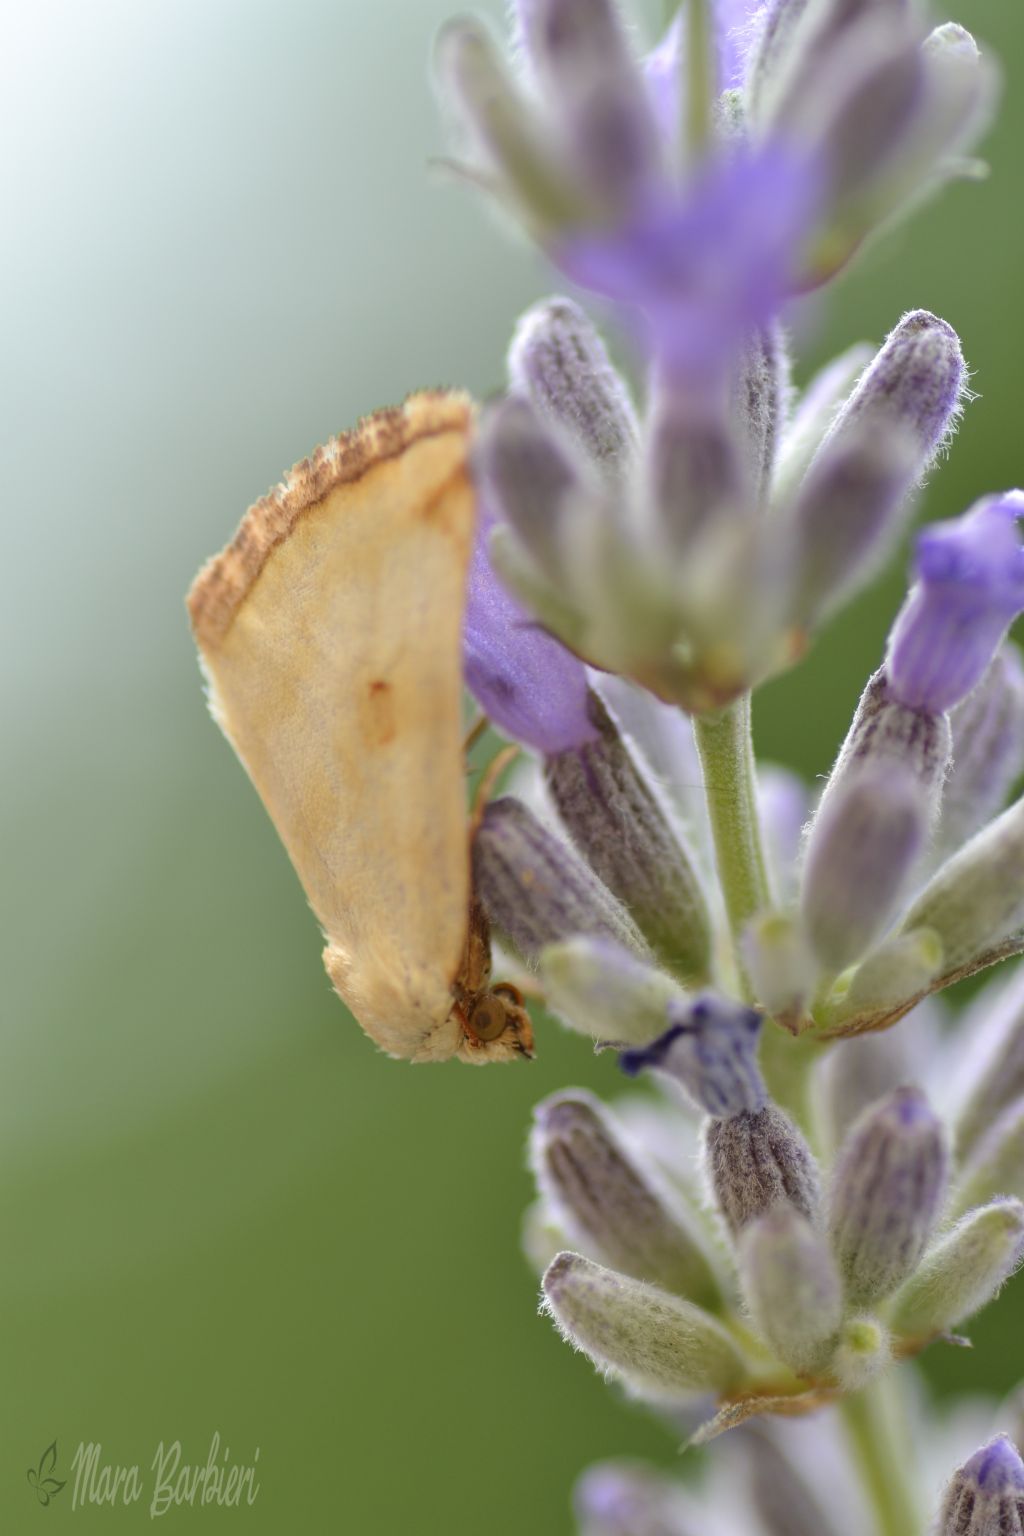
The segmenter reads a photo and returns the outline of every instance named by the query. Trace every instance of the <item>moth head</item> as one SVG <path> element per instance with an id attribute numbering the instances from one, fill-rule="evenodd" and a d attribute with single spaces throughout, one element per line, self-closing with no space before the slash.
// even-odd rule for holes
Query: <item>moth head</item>
<path id="1" fill-rule="evenodd" d="M 501 983 L 482 991 L 461 1009 L 464 1028 L 464 1038 L 458 1054 L 465 1061 L 480 1063 L 508 1060 L 518 1057 L 533 1058 L 534 1046 L 532 1026 L 521 995 L 510 983 Z"/>

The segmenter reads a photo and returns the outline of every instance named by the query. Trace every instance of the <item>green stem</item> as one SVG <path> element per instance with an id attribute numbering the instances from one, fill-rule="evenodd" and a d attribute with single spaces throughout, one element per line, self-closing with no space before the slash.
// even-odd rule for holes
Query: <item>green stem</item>
<path id="1" fill-rule="evenodd" d="M 712 37 L 708 0 L 688 0 L 686 49 L 685 142 L 692 158 L 698 159 L 706 147 L 711 134 L 713 96 L 711 47 Z"/>
<path id="2" fill-rule="evenodd" d="M 923 1529 L 919 1505 L 908 1469 L 912 1454 L 900 1396 L 901 1383 L 895 1371 L 879 1378 L 865 1389 L 842 1400 L 841 1412 L 854 1458 L 876 1516 L 878 1536 L 921 1536 Z"/>
<path id="3" fill-rule="evenodd" d="M 744 974 L 738 944 L 750 919 L 771 905 L 771 895 L 756 802 L 755 764 L 752 744 L 750 697 L 748 693 L 719 712 L 694 716 L 694 731 L 701 762 L 707 806 L 715 848 L 716 864 L 736 953 L 737 969 Z"/>

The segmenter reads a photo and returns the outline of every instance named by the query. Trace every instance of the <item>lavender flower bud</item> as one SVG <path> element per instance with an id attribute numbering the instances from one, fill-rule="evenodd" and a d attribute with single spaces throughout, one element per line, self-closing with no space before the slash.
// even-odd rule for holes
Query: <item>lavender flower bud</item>
<path id="1" fill-rule="evenodd" d="M 992 983 L 980 993 L 964 1025 L 965 1034 L 973 1035 L 970 1063 L 974 1070 L 964 1091 L 956 1126 L 956 1149 L 961 1162 L 1007 1106 L 1024 1096 L 1024 967 L 1018 967 L 1004 983 Z"/>
<path id="2" fill-rule="evenodd" d="M 543 1306 L 567 1341 L 587 1355 L 602 1373 L 618 1378 L 637 1395 L 657 1401 L 671 1400 L 692 1392 L 724 1393 L 736 1388 L 745 1374 L 744 1362 L 727 1331 L 702 1309 L 655 1287 L 614 1272 L 573 1253 L 561 1253 L 551 1264 L 543 1279 Z"/>
<path id="3" fill-rule="evenodd" d="M 783 1204 L 745 1227 L 739 1247 L 740 1270 L 745 1294 L 755 1326 L 781 1360 L 800 1375 L 811 1376 L 825 1369 L 840 1327 L 843 1306 L 842 1285 L 826 1241 L 802 1214 Z"/>
<path id="4" fill-rule="evenodd" d="M 621 17 L 612 0 L 533 0 L 523 35 L 538 83 L 550 107 L 557 130 L 577 175 L 589 192 L 611 211 L 630 202 L 647 183 L 658 165 L 658 138 L 655 118 L 638 65 L 631 56 Z"/>
<path id="5" fill-rule="evenodd" d="M 946 1490 L 934 1536 L 1020 1536 L 1024 1531 L 1024 1465 L 1008 1437 L 1000 1435 L 973 1455 L 954 1475 Z"/>
<path id="6" fill-rule="evenodd" d="M 883 669 L 875 673 L 869 681 L 860 700 L 852 723 L 831 774 L 817 812 L 819 818 L 840 786 L 863 767 L 909 771 L 924 791 L 930 827 L 938 816 L 943 785 L 951 750 L 951 734 L 948 720 L 942 715 L 910 708 L 896 699 Z"/>
<path id="7" fill-rule="evenodd" d="M 816 1125 L 822 1142 L 833 1156 L 854 1124 L 866 1110 L 891 1092 L 893 1084 L 913 1081 L 912 1053 L 907 1042 L 907 1027 L 857 1036 L 832 1045 L 817 1065 L 813 1082 L 812 1097 L 816 1110 Z"/>
<path id="8" fill-rule="evenodd" d="M 646 490 L 661 546 L 676 558 L 691 555 L 694 542 L 711 532 L 718 522 L 734 522 L 737 514 L 744 515 L 752 508 L 751 492 L 737 451 L 736 436 L 727 409 L 714 392 L 701 391 L 699 395 L 673 384 L 659 390 L 650 409 L 646 456 Z"/>
<path id="9" fill-rule="evenodd" d="M 607 1464 L 588 1468 L 577 1483 L 573 1502 L 581 1536 L 694 1536 L 698 1528 L 689 1521 L 690 1507 L 678 1484 L 642 1466 Z"/>
<path id="10" fill-rule="evenodd" d="M 771 127 L 793 141 L 816 146 L 825 166 L 834 223 L 843 234 L 843 213 L 852 209 L 904 141 L 913 117 L 923 75 L 917 29 L 909 24 L 903 5 L 860 6 L 862 14 L 838 31 L 832 27 L 836 7 L 808 7 L 808 21 L 812 23 L 794 43 L 787 79 L 778 78 Z M 815 37 L 814 20 L 823 22 Z"/>
<path id="11" fill-rule="evenodd" d="M 943 794 L 939 839 L 944 852 L 953 852 L 1003 808 L 1011 788 L 1024 767 L 1024 664 L 1017 647 L 1005 641 L 976 688 L 951 712 L 953 763 Z"/>
<path id="12" fill-rule="evenodd" d="M 613 365 L 597 331 L 584 311 L 569 299 L 556 297 L 535 305 L 520 318 L 509 352 L 508 369 L 512 389 L 526 396 L 542 415 L 568 433 L 580 449 L 603 471 L 616 479 L 626 473 L 638 450 L 639 432 L 635 411 L 625 383 Z"/>
<path id="13" fill-rule="evenodd" d="M 793 570 L 792 621 L 803 629 L 812 629 L 849 599 L 877 570 L 898 533 L 916 466 L 910 442 L 897 426 L 886 422 L 873 427 L 855 422 L 844 433 L 842 438 L 823 447 L 810 467 L 792 508 Z"/>
<path id="14" fill-rule="evenodd" d="M 742 351 L 732 393 L 732 413 L 737 441 L 743 446 L 746 460 L 747 479 L 756 503 L 765 503 L 770 488 L 784 404 L 787 373 L 787 361 L 784 338 L 779 327 L 757 329 Z"/>
<path id="15" fill-rule="evenodd" d="M 944 963 L 944 953 L 940 939 L 933 929 L 921 928 L 895 936 L 877 948 L 857 968 L 843 997 L 829 1013 L 829 1023 L 837 1024 L 854 1016 L 880 1013 L 898 1006 L 927 992 L 940 973 Z"/>
<path id="16" fill-rule="evenodd" d="M 947 1188 L 949 1158 L 942 1124 L 919 1089 L 902 1087 L 863 1113 L 842 1145 L 832 1181 L 829 1202 L 829 1223 L 833 1246 L 851 1302 L 865 1306 L 889 1294 L 916 1269 L 942 1208 Z"/>
<path id="17" fill-rule="evenodd" d="M 620 1054 L 620 1065 L 630 1077 L 651 1067 L 679 1082 L 691 1098 L 711 1116 L 723 1118 L 763 1109 L 767 1095 L 757 1062 L 757 1044 L 761 1026 L 760 1014 L 737 1003 L 706 993 L 688 1005 L 674 1004 L 669 1007 L 670 1028 L 647 1047 L 626 1050 Z"/>
<path id="18" fill-rule="evenodd" d="M 803 1023 L 807 1003 L 812 993 L 818 973 L 817 965 L 809 950 L 801 925 L 788 913 L 768 912 L 753 920 L 744 933 L 741 946 L 743 959 L 756 1000 L 775 1020 L 797 1034 Z"/>
<path id="19" fill-rule="evenodd" d="M 590 694 L 589 713 L 598 738 L 547 758 L 544 775 L 564 825 L 598 877 L 628 908 L 639 927 L 664 964 L 684 980 L 698 984 L 707 978 L 710 965 L 711 927 L 705 897 L 690 856 L 653 789 L 596 695 Z"/>
<path id="20" fill-rule="evenodd" d="M 897 424 L 914 444 L 917 476 L 921 476 L 945 440 L 962 407 L 967 372 L 959 338 L 952 326 L 927 310 L 918 309 L 903 315 L 859 380 L 833 424 L 823 447 L 841 436 L 856 422 Z"/>
<path id="21" fill-rule="evenodd" d="M 800 397 L 791 420 L 783 433 L 773 484 L 775 506 L 784 506 L 794 495 L 839 411 L 874 354 L 868 343 L 859 343 L 835 358 L 813 377 Z"/>
<path id="22" fill-rule="evenodd" d="M 830 1365 L 830 1370 L 845 1393 L 857 1392 L 892 1363 L 892 1341 L 888 1332 L 874 1317 L 856 1317 L 845 1320 Z"/>
<path id="23" fill-rule="evenodd" d="M 756 1113 L 744 1113 L 725 1120 L 709 1119 L 705 1129 L 705 1160 L 708 1176 L 718 1205 L 732 1234 L 736 1236 L 746 1225 L 782 1203 L 814 1220 L 821 1196 L 816 1162 L 800 1132 L 782 1111 L 770 1103 Z"/>
<path id="24" fill-rule="evenodd" d="M 853 593 L 873 572 L 900 533 L 909 511 L 908 494 L 922 476 L 959 413 L 967 373 L 959 341 L 951 326 L 925 310 L 905 314 L 863 374 L 819 447 L 801 487 L 793 514 L 798 564 L 796 580 L 796 618 L 808 625 Z"/>
<path id="25" fill-rule="evenodd" d="M 631 952 L 608 940 L 581 936 L 545 948 L 540 954 L 539 971 L 547 1005 L 571 1028 L 601 1041 L 646 1043 L 665 1029 L 670 1003 L 684 1003 L 685 993 L 668 975 L 640 960 Z"/>
<path id="26" fill-rule="evenodd" d="M 609 1266 L 635 1278 L 650 1281 L 712 1310 L 720 1306 L 721 1292 L 701 1240 L 692 1221 L 666 1191 L 660 1189 L 637 1167 L 597 1099 L 577 1090 L 555 1095 L 537 1106 L 531 1144 L 531 1160 L 538 1186 L 569 1239 Z"/>
<path id="27" fill-rule="evenodd" d="M 865 952 L 884 930 L 894 914 L 926 837 L 927 810 L 922 789 L 912 772 L 892 764 L 871 764 L 844 775 L 843 782 L 831 793 L 816 817 L 809 839 L 801 895 L 803 921 L 812 949 L 823 966 L 839 973 Z"/>
<path id="28" fill-rule="evenodd" d="M 710 831 L 701 786 L 701 767 L 691 722 L 681 710 L 663 702 L 647 690 L 627 679 L 610 674 L 594 674 L 592 683 L 636 755 L 650 770 L 684 829 L 689 843 L 710 863 Z"/>
<path id="29" fill-rule="evenodd" d="M 526 221 L 543 234 L 578 219 L 582 202 L 569 174 L 553 159 L 538 121 L 508 74 L 500 54 L 486 28 L 466 18 L 447 23 L 440 34 L 437 47 L 437 84 L 443 103 L 451 105 L 476 154 L 502 179 L 506 193 L 515 201 Z"/>
<path id="30" fill-rule="evenodd" d="M 892 629 L 885 666 L 893 697 L 909 707 L 934 713 L 952 708 L 976 686 L 991 661 L 1012 619 L 1024 609 L 1024 552 L 1016 523 L 1024 516 L 1024 491 L 1012 491 L 983 499 L 960 518 L 929 526 L 918 536 L 915 561 L 916 582 Z"/>
<path id="31" fill-rule="evenodd" d="M 644 955 L 645 947 L 629 916 L 575 852 L 549 832 L 522 803 L 504 796 L 488 804 L 474 839 L 472 855 L 474 886 L 493 924 L 504 933 L 527 961 L 536 962 L 544 946 L 579 934 L 607 937 Z"/>
<path id="32" fill-rule="evenodd" d="M 923 41 L 924 97 L 918 111 L 915 133 L 901 158 L 893 191 L 895 197 L 924 182 L 940 180 L 951 175 L 950 158 L 968 152 L 989 124 L 998 94 L 998 74 L 990 62 L 982 57 L 975 39 L 961 26 L 951 22 L 936 27 Z"/>
<path id="33" fill-rule="evenodd" d="M 938 872 L 912 904 L 903 922 L 903 932 L 924 927 L 935 930 L 944 951 L 944 977 L 968 972 L 988 954 L 998 955 L 1000 945 L 1018 934 L 1024 922 L 1024 800 L 1019 800 L 966 844 Z"/>
<path id="34" fill-rule="evenodd" d="M 893 1326 L 900 1334 L 916 1339 L 928 1338 L 963 1322 L 990 1302 L 1016 1268 L 1024 1251 L 1024 1205 L 1016 1199 L 998 1199 L 966 1215 L 934 1245 L 917 1270 L 896 1295 L 893 1305 Z"/>
<path id="35" fill-rule="evenodd" d="M 774 82 L 786 73 L 794 37 L 799 37 L 798 28 L 807 10 L 808 0 L 769 0 L 760 13 L 759 30 L 748 61 L 745 89 L 747 106 L 751 119 L 758 122 L 764 119 L 766 103 L 775 102 Z"/>
<path id="36" fill-rule="evenodd" d="M 977 1142 L 964 1165 L 957 1193 L 956 1208 L 961 1212 L 1001 1195 L 1024 1199 L 1024 1099 L 1019 1099 L 1007 1107 Z"/>
<path id="37" fill-rule="evenodd" d="M 746 1437 L 744 1448 L 750 1464 L 750 1485 L 751 1501 L 768 1536 L 838 1536 L 837 1528 L 800 1472 L 767 1434 L 755 1433 Z"/>
<path id="38" fill-rule="evenodd" d="M 543 423 L 531 403 L 522 396 L 513 394 L 496 403 L 484 416 L 480 430 L 477 458 L 485 496 L 492 501 L 540 569 L 556 582 L 564 577 L 564 522 L 585 504 L 588 493 L 584 464 L 578 462 L 558 430 Z"/>
<path id="39" fill-rule="evenodd" d="M 529 1265 L 539 1278 L 559 1252 L 565 1248 L 566 1237 L 545 1200 L 538 1198 L 527 1207 L 523 1215 L 520 1234 L 521 1247 Z"/>
<path id="40" fill-rule="evenodd" d="M 778 765 L 760 763 L 757 772 L 757 808 L 772 878 L 770 884 L 784 900 L 795 894 L 796 874 L 803 829 L 809 817 L 810 803 L 807 786 L 798 774 Z"/>

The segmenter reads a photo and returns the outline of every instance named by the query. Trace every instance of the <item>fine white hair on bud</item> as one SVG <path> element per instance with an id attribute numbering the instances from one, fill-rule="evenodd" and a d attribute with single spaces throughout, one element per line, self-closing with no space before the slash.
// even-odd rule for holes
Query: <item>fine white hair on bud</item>
<path id="1" fill-rule="evenodd" d="M 708 980 L 711 960 L 711 923 L 703 888 L 690 850 L 668 816 L 639 759 L 634 755 L 596 694 L 589 693 L 588 708 L 595 738 L 547 757 L 544 777 L 564 826 L 596 875 L 623 902 L 663 965 L 689 985 L 701 985 Z"/>
<path id="2" fill-rule="evenodd" d="M 809 1219 L 816 1219 L 820 1201 L 820 1178 L 814 1158 L 801 1132 L 776 1105 L 769 1103 L 756 1112 L 744 1112 L 727 1119 L 708 1119 L 705 1128 L 705 1165 L 716 1202 L 734 1238 L 749 1224 L 778 1205 L 788 1205 Z"/>
<path id="3" fill-rule="evenodd" d="M 823 968 L 838 973 L 865 953 L 893 920 L 914 866 L 925 845 L 928 812 L 925 794 L 913 772 L 895 763 L 882 765 L 872 761 L 844 774 L 819 811 L 809 835 L 801 892 L 801 911 L 810 946 Z"/>
<path id="4" fill-rule="evenodd" d="M 929 828 L 934 825 L 939 813 L 942 790 L 951 755 L 951 731 L 947 716 L 909 708 L 896 700 L 883 669 L 875 673 L 866 686 L 818 807 L 815 820 L 822 816 L 831 798 L 851 776 L 866 768 L 907 772 L 916 780 L 923 794 Z"/>
<path id="5" fill-rule="evenodd" d="M 934 1245 L 917 1270 L 894 1297 L 891 1319 L 896 1332 L 914 1339 L 931 1337 L 963 1322 L 990 1302 L 1018 1265 L 1024 1252 L 1024 1204 L 1014 1198 L 1001 1198 L 968 1213 Z"/>
<path id="6" fill-rule="evenodd" d="M 1000 1435 L 979 1450 L 957 1470 L 945 1491 L 937 1523 L 934 1528 L 935 1536 L 1024 1536 L 1024 1462 L 1007 1436 Z"/>
<path id="7" fill-rule="evenodd" d="M 910 907 L 903 921 L 903 932 L 926 927 L 936 932 L 944 955 L 943 974 L 953 980 L 958 973 L 967 973 L 988 954 L 997 953 L 1001 944 L 1017 938 L 1024 925 L 1024 797 L 981 830 L 941 867 Z"/>
<path id="8" fill-rule="evenodd" d="M 600 1371 L 622 1381 L 634 1394 L 655 1401 L 670 1401 L 694 1392 L 728 1393 L 743 1380 L 746 1369 L 741 1353 L 725 1328 L 701 1308 L 648 1284 L 610 1270 L 577 1254 L 565 1252 L 556 1257 L 544 1275 L 542 1309 L 548 1313 L 566 1339 L 589 1357 Z"/>
<path id="9" fill-rule="evenodd" d="M 685 1005 L 686 993 L 670 976 L 610 939 L 580 935 L 540 950 L 539 973 L 548 1005 L 568 1026 L 601 1042 L 644 1045 L 665 1030 L 671 1004 Z"/>
<path id="10" fill-rule="evenodd" d="M 523 803 L 511 797 L 502 797 L 487 805 L 473 844 L 473 869 L 476 888 L 494 926 L 509 938 L 526 960 L 535 962 L 546 945 L 579 934 L 607 937 L 644 955 L 648 952 L 630 917 L 584 861 L 543 825 Z"/>
<path id="11" fill-rule="evenodd" d="M 531 307 L 519 320 L 509 352 L 508 369 L 511 388 L 529 399 L 540 413 L 567 432 L 603 473 L 618 483 L 630 469 L 638 451 L 640 426 L 625 382 L 615 368 L 594 325 L 579 305 L 568 299 L 556 296 Z"/>
<path id="12" fill-rule="evenodd" d="M 800 1212 L 785 1204 L 776 1204 L 771 1210 L 746 1226 L 739 1243 L 739 1263 L 744 1293 L 755 1326 L 779 1358 L 799 1374 L 810 1376 L 824 1369 L 832 1353 L 842 1319 L 843 1303 L 842 1283 L 826 1239 Z"/>
<path id="13" fill-rule="evenodd" d="M 890 1293 L 916 1269 L 942 1208 L 947 1189 L 949 1158 L 943 1124 L 918 1088 L 899 1088 L 865 1111 L 849 1133 L 840 1150 L 829 1190 L 829 1229 L 849 1300 L 859 1306 L 869 1305 Z"/>
<path id="14" fill-rule="evenodd" d="M 692 1218 L 653 1173 L 641 1169 L 623 1141 L 608 1113 L 593 1096 L 577 1090 L 557 1094 L 538 1105 L 530 1145 L 531 1161 L 540 1190 L 569 1239 L 612 1268 L 663 1287 L 701 1305 L 716 1309 L 722 1297 L 705 1245 Z"/>
<path id="15" fill-rule="evenodd" d="M 1024 661 L 1017 646 L 1004 641 L 978 686 L 951 712 L 952 764 L 944 791 L 937 840 L 940 852 L 953 853 L 1002 809 L 1011 789 L 1024 767 Z"/>

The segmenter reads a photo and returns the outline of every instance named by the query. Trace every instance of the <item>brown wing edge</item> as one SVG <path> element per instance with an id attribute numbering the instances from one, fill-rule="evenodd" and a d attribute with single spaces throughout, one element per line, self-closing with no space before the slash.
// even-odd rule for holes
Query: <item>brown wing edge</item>
<path id="1" fill-rule="evenodd" d="M 362 419 L 354 429 L 337 435 L 293 467 L 280 483 L 247 510 L 232 541 L 201 568 L 185 600 L 194 634 L 202 649 L 214 647 L 223 640 L 244 600 L 275 549 L 286 540 L 300 518 L 340 485 L 354 483 L 378 464 L 400 456 L 414 442 L 450 432 L 468 430 L 474 417 L 472 397 L 459 390 L 431 390 L 413 393 L 399 406 L 383 408 Z"/>

